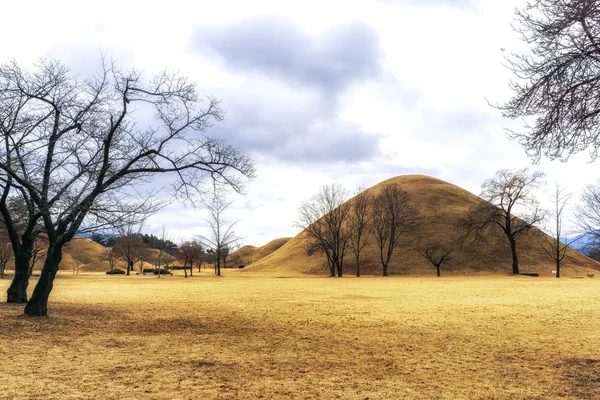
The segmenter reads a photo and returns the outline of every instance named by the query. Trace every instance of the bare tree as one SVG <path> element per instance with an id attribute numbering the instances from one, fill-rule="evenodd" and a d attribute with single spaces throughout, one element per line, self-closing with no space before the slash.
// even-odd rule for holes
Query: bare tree
<path id="1" fill-rule="evenodd" d="M 389 263 L 395 248 L 403 234 L 410 232 L 416 228 L 418 221 L 417 210 L 412 204 L 409 193 L 402 189 L 399 185 L 394 183 L 384 187 L 382 191 L 374 197 L 372 208 L 372 229 L 379 250 L 383 276 L 388 276 L 388 269 Z"/>
<path id="2" fill-rule="evenodd" d="M 162 277 L 161 276 L 161 271 L 164 260 L 165 261 L 167 253 L 166 252 L 166 246 L 168 238 L 168 234 L 165 226 L 163 224 L 160 231 L 158 245 L 158 253 L 156 259 L 156 267 L 158 271 L 158 278 Z"/>
<path id="3" fill-rule="evenodd" d="M 201 243 L 196 240 L 190 240 L 182 243 L 179 249 L 180 258 L 184 260 L 184 271 L 186 279 L 187 277 L 187 267 L 189 264 L 190 272 L 190 276 L 193 276 L 193 269 L 196 262 L 202 258 L 203 249 Z"/>
<path id="4" fill-rule="evenodd" d="M 39 237 L 34 240 L 31 250 L 31 256 L 29 264 L 29 276 L 33 275 L 33 271 L 36 263 L 40 260 L 46 255 L 47 241 Z"/>
<path id="5" fill-rule="evenodd" d="M 141 237 L 135 234 L 130 233 L 125 235 L 118 237 L 114 247 L 115 251 L 127 264 L 127 268 L 126 275 L 129 276 L 134 267 L 135 263 L 136 263 L 143 259 L 146 246 Z"/>
<path id="6" fill-rule="evenodd" d="M 512 256 L 512 271 L 515 275 L 519 274 L 517 247 L 517 241 L 521 235 L 530 231 L 545 218 L 545 213 L 541 208 L 533 193 L 543 182 L 543 173 L 539 172 L 530 173 L 526 168 L 514 172 L 507 170 L 499 170 L 493 179 L 486 180 L 483 184 L 480 196 L 485 200 L 472 206 L 466 218 L 462 223 L 467 237 L 474 234 L 475 240 L 485 240 L 485 236 L 489 233 L 491 227 L 499 228 L 504 234 L 509 242 Z"/>
<path id="7" fill-rule="evenodd" d="M 46 315 L 48 298 L 61 260 L 63 247 L 77 233 L 99 227 L 116 225 L 126 215 L 134 214 L 154 203 L 154 199 L 140 190 L 158 173 L 170 178 L 178 199 L 193 202 L 203 194 L 203 182 L 212 179 L 241 193 L 246 179 L 255 176 L 255 166 L 249 158 L 220 139 L 205 133 L 213 122 L 222 120 L 223 114 L 216 99 L 198 97 L 195 85 L 179 74 L 163 72 L 148 80 L 135 70 L 124 71 L 102 60 L 96 74 L 82 81 L 59 62 L 41 60 L 33 73 L 22 70 L 16 62 L 0 65 L 0 107 L 3 121 L 16 121 L 2 127 L 0 154 L 0 181 L 31 203 L 33 214 L 29 216 L 28 227 L 41 221 L 48 240 L 48 249 L 41 276 L 24 311 L 29 316 Z M 141 108 L 155 117 L 137 121 Z"/>
<path id="8" fill-rule="evenodd" d="M 371 213 L 372 199 L 372 194 L 363 188 L 358 188 L 357 193 L 351 204 L 348 220 L 348 229 L 350 234 L 349 247 L 355 257 L 356 263 L 356 276 L 360 278 L 360 256 L 361 252 L 368 243 L 368 238 L 369 218 Z"/>
<path id="9" fill-rule="evenodd" d="M 0 278 L 4 278 L 7 263 L 13 258 L 13 253 L 12 246 L 7 234 L 4 233 L 0 235 Z"/>
<path id="10" fill-rule="evenodd" d="M 104 249 L 102 256 L 103 260 L 108 262 L 110 270 L 110 274 L 114 274 L 114 269 L 118 261 L 121 257 L 118 252 L 118 249 L 114 247 L 109 247 Z"/>
<path id="11" fill-rule="evenodd" d="M 203 243 L 205 248 L 213 250 L 215 261 L 215 272 L 217 276 L 221 276 L 221 263 L 223 260 L 225 249 L 235 244 L 239 239 L 234 230 L 237 221 L 229 223 L 225 214 L 232 202 L 227 200 L 227 189 L 214 185 L 212 194 L 203 202 L 208 212 L 208 216 L 206 220 L 209 230 L 208 235 L 202 235 L 198 238 Z"/>
<path id="12" fill-rule="evenodd" d="M 585 233 L 588 233 L 594 237 L 594 241 L 598 241 L 600 238 L 600 180 L 599 183 L 587 185 L 582 191 L 579 202 L 575 208 L 575 217 L 579 230 Z"/>
<path id="13" fill-rule="evenodd" d="M 350 206 L 348 202 L 348 191 L 341 184 L 330 184 L 321 187 L 317 193 L 301 204 L 299 212 L 300 216 L 296 225 L 303 230 L 311 240 L 308 251 L 310 253 L 318 249 L 325 254 L 330 272 L 330 276 L 342 277 L 344 257 L 350 240 L 350 234 L 347 224 L 350 211 Z"/>
<path id="14" fill-rule="evenodd" d="M 507 118 L 523 119 L 524 125 L 520 131 L 510 133 L 522 144 L 529 154 L 538 161 L 542 154 L 552 159 L 567 159 L 570 155 L 591 147 L 596 159 L 600 145 L 600 98 L 597 94 L 600 81 L 600 23 L 598 17 L 600 13 L 600 0 L 534 0 L 517 12 L 514 27 L 531 49 L 529 54 L 511 54 L 506 57 L 507 65 L 514 74 L 514 81 L 510 83 L 513 94 L 512 99 L 499 107 Z"/>
<path id="15" fill-rule="evenodd" d="M 556 277 L 560 279 L 560 269 L 562 260 L 566 257 L 567 250 L 569 247 L 569 243 L 563 243 L 564 238 L 562 238 L 563 233 L 563 218 L 565 208 L 571 196 L 571 193 L 565 193 L 565 190 L 557 183 L 555 187 L 555 192 L 553 197 L 554 205 L 552 212 L 549 214 L 552 221 L 551 231 L 552 237 L 545 237 L 545 242 L 542 243 L 543 249 L 550 258 L 555 261 L 556 267 Z"/>
<path id="16" fill-rule="evenodd" d="M 441 267 L 444 262 L 452 260 L 452 256 L 453 250 L 450 246 L 445 246 L 443 245 L 430 243 L 425 245 L 417 243 L 416 248 L 419 254 L 425 258 L 436 268 L 437 276 L 440 277 L 441 275 Z"/>
<path id="17" fill-rule="evenodd" d="M 36 238 L 42 229 L 38 221 L 39 214 L 25 190 L 19 190 L 11 185 L 12 178 L 5 175 L 0 169 L 0 213 L 2 222 L 12 246 L 15 268 L 12 282 L 7 291 L 7 303 L 23 303 L 27 301 L 27 288 L 32 270 L 31 266 L 38 260 L 32 261 L 33 253 L 36 246 Z M 10 108 L 6 109 L 0 108 L 0 134 L 11 131 L 16 121 L 9 120 L 11 115 Z"/>

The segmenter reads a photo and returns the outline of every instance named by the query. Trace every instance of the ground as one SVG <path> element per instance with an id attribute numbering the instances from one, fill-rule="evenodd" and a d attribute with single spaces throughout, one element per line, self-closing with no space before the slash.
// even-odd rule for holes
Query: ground
<path id="1" fill-rule="evenodd" d="M 297 398 L 302 399 L 600 399 L 600 329 L 600 280 L 511 277 L 382 277 L 341 278 L 257 276 L 226 271 L 220 279 L 206 272 L 192 278 L 89 275 L 60 275 L 55 284 L 48 319 L 22 317 L 22 305 L 0 304 L 0 398 L 5 399 L 259 399 Z M 0 293 L 5 293 L 9 279 L 0 280 Z"/>

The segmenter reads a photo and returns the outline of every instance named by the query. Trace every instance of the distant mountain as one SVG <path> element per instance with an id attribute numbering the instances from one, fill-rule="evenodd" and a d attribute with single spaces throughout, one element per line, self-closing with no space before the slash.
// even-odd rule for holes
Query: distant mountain
<path id="1" fill-rule="evenodd" d="M 595 234 L 589 233 L 585 233 L 572 238 L 561 238 L 561 242 L 569 244 L 572 248 L 588 256 L 590 255 L 592 251 L 594 246 L 594 242 L 598 240 Z"/>

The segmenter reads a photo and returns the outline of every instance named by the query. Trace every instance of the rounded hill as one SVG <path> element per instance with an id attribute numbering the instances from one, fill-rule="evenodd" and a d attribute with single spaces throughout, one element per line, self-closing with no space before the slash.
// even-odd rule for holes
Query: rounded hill
<path id="1" fill-rule="evenodd" d="M 413 232 L 403 235 L 393 254 L 389 267 L 389 274 L 406 274 L 429 275 L 435 274 L 435 269 L 416 249 L 416 243 L 436 244 L 453 249 L 452 259 L 442 265 L 442 274 L 510 274 L 512 261 L 510 249 L 506 238 L 500 230 L 490 230 L 485 242 L 475 241 L 471 238 L 465 238 L 465 232 L 460 227 L 460 222 L 464 219 L 471 207 L 484 200 L 460 187 L 432 177 L 420 175 L 405 175 L 386 180 L 368 189 L 373 194 L 378 194 L 386 185 L 397 184 L 409 193 L 411 201 L 418 211 L 419 224 Z M 327 274 L 328 270 L 325 257 L 320 254 L 309 256 L 307 250 L 310 242 L 303 231 L 276 251 L 246 268 L 249 271 L 261 272 Z M 547 236 L 536 228 L 520 238 L 517 247 L 521 272 L 538 273 L 543 276 L 552 276 L 553 261 L 545 252 L 541 245 Z M 562 264 L 561 275 L 581 275 L 600 269 L 600 264 L 575 250 L 570 250 Z M 379 259 L 379 252 L 374 240 L 370 237 L 368 243 L 361 256 L 361 274 L 381 274 L 381 265 Z M 355 270 L 355 262 L 349 252 L 344 259 L 344 274 L 353 274 Z"/>

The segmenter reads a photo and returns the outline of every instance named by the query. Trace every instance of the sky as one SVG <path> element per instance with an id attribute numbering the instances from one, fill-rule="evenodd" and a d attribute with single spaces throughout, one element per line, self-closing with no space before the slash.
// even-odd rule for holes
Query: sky
<path id="1" fill-rule="evenodd" d="M 61 60 L 79 75 L 95 68 L 103 53 L 124 67 L 135 67 L 150 73 L 166 69 L 179 71 L 197 82 L 199 93 L 217 97 L 226 111 L 225 120 L 210 129 L 254 158 L 259 173 L 243 196 L 233 195 L 228 221 L 237 221 L 236 230 L 243 244 L 263 245 L 272 239 L 296 235 L 299 230 L 294 223 L 300 203 L 328 183 L 341 183 L 352 191 L 358 186 L 369 187 L 396 175 L 423 174 L 442 179 L 478 194 L 484 180 L 492 177 L 498 169 L 529 168 L 546 172 L 547 188 L 538 195 L 548 206 L 555 182 L 560 183 L 577 198 L 584 186 L 599 179 L 598 167 L 586 153 L 574 156 L 566 163 L 544 160 L 534 166 L 518 143 L 509 139 L 504 129 L 518 126 L 518 122 L 503 119 L 500 112 L 489 105 L 509 100 L 511 73 L 503 64 L 504 53 L 528 51 L 511 27 L 515 8 L 524 6 L 525 0 L 345 0 L 172 1 L 167 2 L 105 1 L 86 7 L 82 1 L 56 1 L 11 2 L 3 6 L 3 15 L 13 15 L 0 23 L 0 63 L 12 59 L 29 66 L 41 57 Z M 205 211 L 175 202 L 146 222 L 145 231 L 157 233 L 164 224 L 172 240 L 179 241 L 206 233 Z"/>

